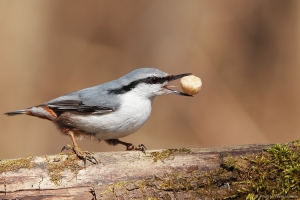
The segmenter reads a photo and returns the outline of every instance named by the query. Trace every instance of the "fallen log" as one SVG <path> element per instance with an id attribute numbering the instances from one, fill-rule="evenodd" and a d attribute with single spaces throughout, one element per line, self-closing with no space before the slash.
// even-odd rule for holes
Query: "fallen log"
<path id="1" fill-rule="evenodd" d="M 300 176 L 300 159 L 295 157 L 299 150 L 297 141 L 286 145 L 249 145 L 214 148 L 188 149 L 184 148 L 178 149 L 154 150 L 144 153 L 135 151 L 94 153 L 94 157 L 99 160 L 99 164 L 85 163 L 79 159 L 72 153 L 38 157 L 29 156 L 21 159 L 4 160 L 0 162 L 0 199 L 129 199 L 200 199 L 211 198 L 218 199 L 233 198 L 249 198 L 253 197 L 270 198 L 275 195 L 281 195 L 286 198 L 298 197 L 300 186 L 296 185 L 286 188 L 287 192 L 282 191 L 282 187 L 272 191 L 268 181 L 278 182 L 275 172 L 278 169 L 272 169 L 272 164 L 281 165 L 278 161 L 288 162 L 287 167 L 294 167 L 294 173 L 290 172 L 290 176 Z M 288 152 L 294 157 L 289 160 L 283 156 Z"/>

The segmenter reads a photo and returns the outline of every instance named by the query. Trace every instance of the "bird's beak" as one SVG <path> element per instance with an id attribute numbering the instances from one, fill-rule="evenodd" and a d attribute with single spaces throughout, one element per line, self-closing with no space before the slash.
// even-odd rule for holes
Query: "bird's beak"
<path id="1" fill-rule="evenodd" d="M 178 91 L 168 88 L 173 86 L 171 86 L 167 84 L 163 87 L 170 93 L 176 94 L 180 95 L 185 96 L 193 96 L 188 94 L 187 94 L 183 92 Z M 184 74 L 174 75 L 170 75 L 169 78 L 168 82 L 170 82 L 181 78 L 192 74 L 190 73 L 186 73 Z"/>

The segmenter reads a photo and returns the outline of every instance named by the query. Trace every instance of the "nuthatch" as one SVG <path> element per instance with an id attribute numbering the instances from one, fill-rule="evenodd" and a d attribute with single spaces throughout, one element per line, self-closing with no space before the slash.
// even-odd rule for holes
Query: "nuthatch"
<path id="1" fill-rule="evenodd" d="M 70 136 L 74 146 L 67 145 L 62 149 L 72 149 L 77 155 L 81 159 L 97 163 L 97 160 L 88 152 L 80 150 L 74 138 L 79 138 L 90 137 L 98 141 L 105 140 L 108 144 L 113 145 L 121 144 L 126 146 L 126 150 L 140 150 L 145 153 L 145 145 L 136 146 L 132 144 L 121 141 L 119 139 L 135 132 L 144 124 L 151 114 L 152 102 L 155 96 L 166 94 L 177 94 L 185 96 L 191 96 L 191 95 L 168 88 L 168 82 L 190 75 L 190 73 L 175 75 L 170 75 L 157 69 L 151 68 L 140 68 L 118 79 L 109 82 L 61 96 L 45 103 L 25 109 L 4 113 L 9 116 L 21 114 L 25 114 L 49 120 L 55 124 L 61 132 Z"/>

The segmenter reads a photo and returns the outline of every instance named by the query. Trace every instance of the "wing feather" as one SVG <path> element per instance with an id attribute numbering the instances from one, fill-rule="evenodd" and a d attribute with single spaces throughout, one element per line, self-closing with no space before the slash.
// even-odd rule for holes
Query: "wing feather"
<path id="1" fill-rule="evenodd" d="M 80 98 L 79 94 L 69 94 L 71 95 L 67 95 L 59 97 L 43 104 L 41 105 L 45 105 L 47 106 L 56 112 L 60 113 L 63 112 L 67 111 L 71 111 L 88 114 L 101 114 L 109 112 L 113 112 L 114 108 L 110 106 L 92 105 L 88 105 L 88 100 L 86 104 L 85 101 L 87 100 Z"/>

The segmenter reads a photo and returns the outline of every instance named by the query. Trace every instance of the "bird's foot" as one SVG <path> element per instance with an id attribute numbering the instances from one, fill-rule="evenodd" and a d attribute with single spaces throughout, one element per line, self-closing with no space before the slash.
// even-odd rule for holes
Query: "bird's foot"
<path id="1" fill-rule="evenodd" d="M 127 146 L 126 144 L 126 150 L 135 150 L 142 151 L 145 155 L 146 153 L 144 152 L 148 149 L 144 146 L 146 145 L 141 144 L 137 146 L 134 145 L 130 143 L 129 142 Z"/>
<path id="2" fill-rule="evenodd" d="M 131 143 L 124 142 L 119 140 L 120 139 L 109 139 L 104 141 L 110 145 L 114 145 L 113 146 L 120 144 L 126 146 L 126 150 L 135 150 L 142 151 L 145 155 L 145 151 L 148 149 L 144 146 L 146 145 L 141 144 L 137 146 L 136 146 Z"/>
<path id="3" fill-rule="evenodd" d="M 71 150 L 76 154 L 78 158 L 84 161 L 84 166 L 86 163 L 86 161 L 88 161 L 94 164 L 98 164 L 98 160 L 92 155 L 93 154 L 87 151 L 82 151 L 77 145 L 73 146 L 69 145 L 67 145 L 62 148 L 61 152 L 65 150 Z"/>

